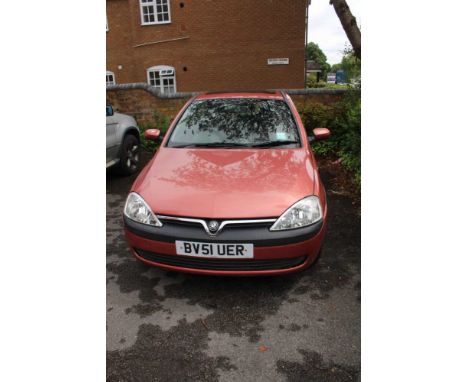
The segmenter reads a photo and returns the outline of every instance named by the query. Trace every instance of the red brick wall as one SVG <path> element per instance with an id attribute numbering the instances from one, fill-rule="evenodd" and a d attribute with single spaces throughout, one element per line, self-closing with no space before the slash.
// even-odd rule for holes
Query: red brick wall
<path id="1" fill-rule="evenodd" d="M 189 98 L 189 96 L 178 98 L 161 98 L 157 97 L 145 90 L 139 89 L 127 89 L 123 90 L 107 90 L 107 104 L 111 104 L 116 111 L 134 116 L 139 124 L 149 123 L 153 123 L 153 112 L 157 111 L 171 118 L 175 116 Z M 328 91 L 317 91 L 309 90 L 309 94 L 291 94 L 293 101 L 298 109 L 301 110 L 307 105 L 318 103 L 330 105 L 336 102 L 342 98 L 344 92 Z M 307 91 L 302 92 L 307 93 Z"/>
<path id="2" fill-rule="evenodd" d="M 145 90 L 137 89 L 131 90 L 119 90 L 107 91 L 107 103 L 113 106 L 114 110 L 135 117 L 138 123 L 149 123 L 153 122 L 153 112 L 157 111 L 171 118 L 175 116 L 189 98 L 190 97 L 170 99 L 160 98 L 154 96 Z"/>
<path id="3" fill-rule="evenodd" d="M 171 1 L 171 24 L 141 26 L 139 0 L 107 0 L 107 13 L 109 29 L 107 33 L 107 69 L 115 73 L 117 83 L 147 82 L 146 69 L 156 65 L 169 65 L 175 67 L 176 73 L 177 91 L 237 90 L 281 88 L 302 88 L 304 84 L 304 50 L 305 16 L 307 0 L 185 0 Z M 267 58 L 284 58 L 289 57 L 289 65 L 267 65 Z M 139 47 L 134 45 L 175 38 L 188 38 L 183 40 L 162 43 Z M 179 3 L 184 3 L 184 8 L 180 7 Z M 123 66 L 120 71 L 118 65 Z"/>

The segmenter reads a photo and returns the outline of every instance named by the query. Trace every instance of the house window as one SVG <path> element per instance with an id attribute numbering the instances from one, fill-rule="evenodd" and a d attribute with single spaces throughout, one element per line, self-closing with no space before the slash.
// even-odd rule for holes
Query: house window
<path id="1" fill-rule="evenodd" d="M 109 71 L 107 71 L 106 74 L 106 85 L 115 85 L 115 76 L 113 72 Z"/>
<path id="2" fill-rule="evenodd" d="M 147 72 L 148 83 L 153 86 L 157 88 L 161 93 L 176 93 L 176 88 L 175 71 L 173 67 L 167 66 L 155 66 L 148 69 Z"/>
<path id="3" fill-rule="evenodd" d="M 171 22 L 170 13 L 170 0 L 140 0 L 141 22 L 142 25 L 162 24 Z"/>

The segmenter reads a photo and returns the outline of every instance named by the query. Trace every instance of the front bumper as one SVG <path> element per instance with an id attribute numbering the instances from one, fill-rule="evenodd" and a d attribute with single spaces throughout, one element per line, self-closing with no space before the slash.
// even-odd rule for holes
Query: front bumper
<path id="1" fill-rule="evenodd" d="M 313 263 L 320 251 L 326 228 L 326 219 L 309 227 L 285 231 L 271 232 L 268 226 L 244 227 L 235 227 L 222 231 L 216 236 L 209 236 L 200 227 L 172 224 L 165 224 L 161 227 L 153 227 L 135 222 L 124 216 L 125 235 L 133 255 L 139 260 L 145 263 L 169 270 L 199 274 L 233 276 L 244 276 L 275 275 L 291 273 L 305 269 Z M 239 260 L 199 258 L 176 255 L 175 240 L 195 241 L 213 243 L 252 243 L 254 247 L 254 259 Z"/>

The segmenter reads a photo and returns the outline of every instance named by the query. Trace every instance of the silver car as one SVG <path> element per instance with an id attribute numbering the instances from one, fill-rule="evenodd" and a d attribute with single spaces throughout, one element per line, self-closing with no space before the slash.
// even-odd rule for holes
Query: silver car
<path id="1" fill-rule="evenodd" d="M 106 105 L 106 168 L 114 166 L 122 173 L 126 175 L 130 175 L 134 173 L 138 170 L 139 164 L 140 138 L 140 132 L 136 122 L 133 117 L 115 112 L 115 114 L 112 106 Z"/>

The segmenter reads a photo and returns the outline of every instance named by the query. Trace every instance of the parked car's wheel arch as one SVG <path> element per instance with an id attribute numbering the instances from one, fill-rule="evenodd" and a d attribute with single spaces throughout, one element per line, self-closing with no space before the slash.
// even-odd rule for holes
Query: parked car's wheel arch
<path id="1" fill-rule="evenodd" d="M 140 141 L 140 134 L 138 128 L 134 127 L 135 126 L 131 126 L 127 128 L 126 129 L 123 135 L 122 136 L 122 142 L 128 134 L 130 134 L 136 137 L 139 143 Z"/>

